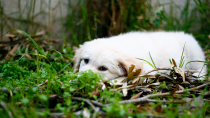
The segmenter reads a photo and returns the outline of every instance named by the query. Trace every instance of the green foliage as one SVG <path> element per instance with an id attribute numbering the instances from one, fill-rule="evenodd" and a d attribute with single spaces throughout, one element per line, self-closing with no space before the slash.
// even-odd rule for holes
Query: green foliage
<path id="1" fill-rule="evenodd" d="M 106 107 L 103 109 L 107 112 L 107 116 L 105 117 L 110 118 L 121 118 L 130 116 L 134 116 L 134 114 L 128 111 L 130 110 L 131 110 L 131 109 L 135 111 L 136 110 L 134 105 L 132 104 L 122 104 L 118 103 L 114 98 L 112 101 L 112 105 L 111 103 L 108 107 Z"/>
<path id="2" fill-rule="evenodd" d="M 65 73 L 62 77 L 62 78 L 66 78 L 67 82 L 63 84 L 62 88 L 66 89 L 68 91 L 72 92 L 76 90 L 78 93 L 78 91 L 82 93 L 86 93 L 87 94 L 93 91 L 94 89 L 95 91 L 95 88 L 99 86 L 99 84 L 100 80 L 104 77 L 101 74 L 97 73 L 93 73 L 92 70 L 90 70 L 86 71 L 80 72 L 76 74 L 69 73 Z"/>
<path id="3" fill-rule="evenodd" d="M 163 81 L 163 83 L 157 88 L 167 89 L 168 88 L 165 81 Z"/>
<path id="4" fill-rule="evenodd" d="M 79 89 L 83 88 L 85 89 L 84 92 L 92 91 L 98 86 L 100 81 L 103 77 L 101 74 L 92 72 L 92 70 L 88 70 L 87 72 L 79 72 L 78 75 L 79 76 L 78 79 L 78 83 L 76 85 L 78 90 Z"/>
<path id="5" fill-rule="evenodd" d="M 33 74 L 33 72 L 29 70 L 28 71 L 28 67 L 32 66 L 35 64 L 28 61 L 25 61 L 25 64 L 24 61 L 22 61 L 24 60 L 20 61 L 17 60 L 13 62 L 11 59 L 10 61 L 6 62 L 5 61 L 2 63 L 0 63 L 0 78 L 7 80 L 19 79 L 23 79 L 28 76 L 32 74 Z M 23 62 L 24 64 L 23 66 Z"/>

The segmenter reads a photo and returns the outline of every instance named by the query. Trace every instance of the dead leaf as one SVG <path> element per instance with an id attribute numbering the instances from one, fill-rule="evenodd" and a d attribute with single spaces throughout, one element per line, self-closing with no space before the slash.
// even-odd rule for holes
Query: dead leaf
<path id="1" fill-rule="evenodd" d="M 138 85 L 127 85 L 129 86 L 124 86 L 117 88 L 117 90 L 121 89 L 125 89 L 132 88 L 136 87 Z"/>
<path id="2" fill-rule="evenodd" d="M 5 34 L 6 37 L 10 38 L 14 38 L 16 36 L 12 34 Z"/>
<path id="3" fill-rule="evenodd" d="M 160 84 L 160 82 L 156 82 L 156 83 L 149 84 L 147 87 L 159 86 Z"/>
<path id="4" fill-rule="evenodd" d="M 184 82 L 180 83 L 182 84 L 187 85 L 190 85 L 190 83 L 186 81 Z"/>
<path id="5" fill-rule="evenodd" d="M 175 68 L 176 67 L 177 67 L 175 60 L 172 58 L 172 62 Z"/>
<path id="6" fill-rule="evenodd" d="M 141 75 L 140 77 L 150 78 L 154 78 L 156 76 L 154 75 Z"/>
<path id="7" fill-rule="evenodd" d="M 138 86 L 139 80 L 142 78 L 140 77 L 136 78 L 132 81 L 133 84 L 137 84 Z"/>
<path id="8" fill-rule="evenodd" d="M 128 75 L 132 72 L 135 67 L 135 65 L 131 64 L 131 66 L 129 68 Z"/>
<path id="9" fill-rule="evenodd" d="M 14 33 L 18 33 L 24 35 L 24 34 L 21 30 L 15 29 L 11 29 L 9 32 L 13 34 Z"/>
<path id="10" fill-rule="evenodd" d="M 123 95 L 126 96 L 127 96 L 128 92 L 127 88 L 123 88 L 125 89 L 122 89 Z M 127 82 L 124 82 L 122 87 L 126 87 L 127 86 Z"/>
<path id="11" fill-rule="evenodd" d="M 134 74 L 134 77 L 140 76 L 138 75 L 141 73 L 141 69 L 137 69 Z"/>
<path id="12" fill-rule="evenodd" d="M 162 109 L 161 105 L 158 105 L 156 109 L 158 109 L 156 111 L 160 113 L 162 110 Z"/>
<path id="13" fill-rule="evenodd" d="M 152 90 L 149 88 L 140 88 L 138 89 L 144 91 L 142 92 L 147 92 L 151 93 Z"/>
<path id="14" fill-rule="evenodd" d="M 96 90 L 92 91 L 91 95 L 94 95 L 99 96 L 100 94 L 99 90 L 98 92 L 98 87 Z"/>
<path id="15" fill-rule="evenodd" d="M 176 67 L 174 67 L 176 73 L 178 73 L 182 76 L 183 80 L 184 83 L 185 81 L 185 71 L 183 69 Z"/>
<path id="16" fill-rule="evenodd" d="M 170 76 L 170 75 L 163 73 L 156 73 L 167 78 L 171 80 L 173 80 L 175 79 Z"/>
<path id="17" fill-rule="evenodd" d="M 182 90 L 184 90 L 184 86 L 183 88 L 180 84 L 179 87 L 179 91 Z"/>
<path id="18" fill-rule="evenodd" d="M 131 97 L 129 100 L 135 99 L 139 97 L 140 97 L 140 95 L 144 92 L 141 92 Z"/>
<path id="19" fill-rule="evenodd" d="M 6 61 L 12 57 L 13 56 L 15 56 L 14 52 L 15 52 L 19 44 L 16 44 L 12 49 L 6 56 L 5 59 Z"/>
<path id="20" fill-rule="evenodd" d="M 127 81 L 128 83 L 131 79 L 132 80 L 137 77 L 139 77 L 137 76 L 141 73 L 141 69 L 137 69 L 135 72 L 131 72 L 127 77 L 127 78 L 122 81 L 123 82 Z"/>
<path id="21" fill-rule="evenodd" d="M 179 86 L 178 84 L 176 87 L 176 88 L 171 91 L 172 96 L 177 90 L 178 90 Z"/>

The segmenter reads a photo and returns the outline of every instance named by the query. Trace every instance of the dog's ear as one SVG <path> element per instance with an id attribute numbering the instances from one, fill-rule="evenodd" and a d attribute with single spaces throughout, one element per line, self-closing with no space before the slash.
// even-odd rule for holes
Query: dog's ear
<path id="1" fill-rule="evenodd" d="M 125 57 L 119 60 L 119 66 L 121 70 L 121 73 L 123 73 L 123 76 L 128 76 L 129 68 L 132 64 L 136 66 L 135 67 L 133 71 L 135 72 L 138 68 L 139 69 L 143 70 L 143 66 L 142 62 L 139 61 L 135 58 L 129 56 L 125 56 Z"/>
<path id="2" fill-rule="evenodd" d="M 83 46 L 81 45 L 80 44 L 79 48 L 74 48 L 75 55 L 73 59 L 74 63 L 74 69 L 73 73 L 75 73 L 79 71 L 80 63 L 81 59 L 80 61 L 80 56 L 83 50 Z"/>

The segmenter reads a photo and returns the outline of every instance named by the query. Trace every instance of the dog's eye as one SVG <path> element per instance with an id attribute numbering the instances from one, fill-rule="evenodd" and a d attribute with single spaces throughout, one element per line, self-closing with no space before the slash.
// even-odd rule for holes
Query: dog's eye
<path id="1" fill-rule="evenodd" d="M 84 59 L 85 64 L 88 64 L 89 63 L 89 59 Z"/>
<path id="2" fill-rule="evenodd" d="M 98 70 L 102 71 L 106 71 L 108 69 L 106 67 L 102 66 L 98 68 L 100 69 Z"/>

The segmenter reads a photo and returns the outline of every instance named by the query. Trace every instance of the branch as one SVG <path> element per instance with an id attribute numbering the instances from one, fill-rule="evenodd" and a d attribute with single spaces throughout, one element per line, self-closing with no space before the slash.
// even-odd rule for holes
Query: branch
<path id="1" fill-rule="evenodd" d="M 169 70 L 173 71 L 173 69 L 169 68 L 157 68 L 155 69 L 150 71 L 144 74 L 146 75 L 152 72 L 160 70 Z"/>
<path id="2" fill-rule="evenodd" d="M 8 108 L 5 102 L 0 101 L 0 106 L 5 110 L 9 117 L 9 118 L 13 118 L 13 116 L 11 112 Z"/>
<path id="3" fill-rule="evenodd" d="M 98 106 L 102 107 L 106 106 L 102 104 L 101 103 L 96 101 L 83 98 L 79 97 L 70 97 L 74 100 L 81 101 L 89 101 L 86 103 L 90 104 L 88 103 L 90 102 Z"/>
<path id="4" fill-rule="evenodd" d="M 143 102 L 147 102 L 152 101 L 148 98 L 155 97 L 159 97 L 171 95 L 171 92 L 168 92 L 166 93 L 152 94 L 139 98 L 131 100 L 127 100 L 121 101 L 118 102 L 124 104 L 129 103 L 134 103 Z M 199 86 L 189 89 L 188 89 L 181 91 L 177 91 L 173 94 L 181 94 L 182 93 L 191 91 L 199 89 L 204 87 L 208 85 L 210 85 L 210 81 L 209 83 L 203 84 Z"/>

